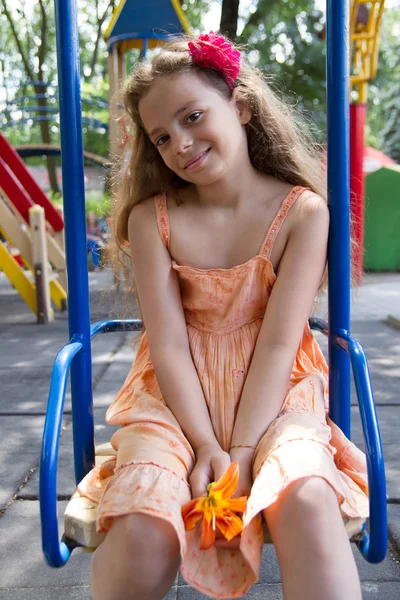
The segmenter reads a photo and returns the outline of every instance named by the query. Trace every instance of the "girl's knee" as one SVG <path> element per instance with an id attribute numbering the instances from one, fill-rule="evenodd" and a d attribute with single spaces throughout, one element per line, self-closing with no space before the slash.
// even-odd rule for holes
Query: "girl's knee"
<path id="1" fill-rule="evenodd" d="M 336 494 L 332 487 L 324 478 L 314 476 L 305 478 L 293 483 L 289 488 L 287 492 L 287 500 L 295 506 L 299 512 L 314 515 L 332 510 L 333 507 L 337 506 L 337 501 Z"/>
<path id="2" fill-rule="evenodd" d="M 160 571 L 167 571 L 179 566 L 179 543 L 177 535 L 172 525 L 163 519 L 141 514 L 131 514 L 114 519 L 104 541 L 95 552 L 92 563 L 92 571 L 101 571 L 104 567 L 108 571 L 112 570 L 116 573 L 121 571 L 125 572 L 135 565 L 136 569 L 142 562 L 145 566 L 150 561 L 157 564 Z"/>
<path id="3" fill-rule="evenodd" d="M 126 590 L 136 589 L 138 598 L 162 598 L 173 583 L 179 567 L 180 558 L 178 537 L 171 524 L 162 519 L 141 514 L 133 514 L 115 518 L 111 527 L 103 543 L 98 547 L 93 556 L 91 569 L 92 591 L 94 600 L 121 600 L 131 597 Z"/>
<path id="4" fill-rule="evenodd" d="M 166 552 L 172 554 L 179 553 L 179 542 L 176 532 L 171 524 L 164 519 L 138 513 L 115 518 L 106 538 L 111 544 L 117 544 L 119 548 L 124 547 L 128 550 L 140 555 L 148 549 L 153 553 L 158 554 L 162 554 Z"/>
<path id="5" fill-rule="evenodd" d="M 292 483 L 277 502 L 264 512 L 275 545 L 281 556 L 292 556 L 292 552 L 301 546 L 308 549 L 307 552 L 318 561 L 331 560 L 334 549 L 333 538 L 339 542 L 343 548 L 348 545 L 347 535 L 343 524 L 335 491 L 326 480 L 320 477 L 313 476 Z"/>
<path id="6" fill-rule="evenodd" d="M 305 526 L 322 522 L 328 520 L 330 521 L 336 517 L 341 518 L 335 491 L 326 480 L 320 477 L 313 476 L 301 479 L 290 484 L 275 504 L 264 512 L 268 522 L 271 518 L 274 522 L 282 520 L 286 522 L 296 523 L 299 527 L 303 522 Z"/>

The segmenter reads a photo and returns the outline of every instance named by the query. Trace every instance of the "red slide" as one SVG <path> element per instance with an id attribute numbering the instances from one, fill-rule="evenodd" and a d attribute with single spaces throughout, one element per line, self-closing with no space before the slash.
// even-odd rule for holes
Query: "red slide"
<path id="1" fill-rule="evenodd" d="M 35 204 L 38 204 L 44 208 L 46 220 L 57 233 L 64 228 L 64 223 L 61 216 L 31 175 L 22 160 L 6 139 L 0 132 L 0 187 L 4 192 L 20 213 L 26 222 L 29 222 L 29 208 Z"/>

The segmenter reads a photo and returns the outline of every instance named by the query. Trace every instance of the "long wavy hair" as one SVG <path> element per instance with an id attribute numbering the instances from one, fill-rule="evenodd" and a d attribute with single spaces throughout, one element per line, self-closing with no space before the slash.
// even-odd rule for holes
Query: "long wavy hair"
<path id="1" fill-rule="evenodd" d="M 113 234 L 111 240 L 111 249 L 114 259 L 121 262 L 121 252 L 129 257 L 128 218 L 134 205 L 162 191 L 177 199 L 177 191 L 188 184 L 165 165 L 156 147 L 151 142 L 143 126 L 138 107 L 140 100 L 159 77 L 188 72 L 194 72 L 227 99 L 231 97 L 232 91 L 219 71 L 195 65 L 188 51 L 188 43 L 193 37 L 183 36 L 166 44 L 150 62 L 140 62 L 135 66 L 123 92 L 123 103 L 126 113 L 124 118 L 129 121 L 130 141 L 124 156 L 114 173 L 113 202 L 111 215 Z M 254 168 L 290 184 L 308 187 L 326 200 L 326 180 L 321 146 L 316 143 L 307 125 L 299 117 L 297 110 L 280 100 L 268 84 L 260 71 L 246 64 L 242 53 L 241 68 L 234 87 L 239 88 L 240 99 L 246 101 L 251 111 L 251 120 L 245 125 L 250 159 Z"/>

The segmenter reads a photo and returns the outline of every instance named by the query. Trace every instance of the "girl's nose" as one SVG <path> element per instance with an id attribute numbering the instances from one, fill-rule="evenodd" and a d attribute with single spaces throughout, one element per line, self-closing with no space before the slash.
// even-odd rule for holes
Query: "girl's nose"
<path id="1" fill-rule="evenodd" d="M 173 148 L 175 153 L 178 154 L 184 153 L 186 151 L 191 147 L 192 143 L 191 139 L 187 136 L 176 136 L 174 140 L 173 141 Z"/>

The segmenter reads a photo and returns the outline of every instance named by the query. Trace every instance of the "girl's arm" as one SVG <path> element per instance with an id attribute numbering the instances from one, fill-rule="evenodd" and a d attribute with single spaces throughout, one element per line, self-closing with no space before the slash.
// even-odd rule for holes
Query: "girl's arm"
<path id="1" fill-rule="evenodd" d="M 276 281 L 273 288 L 243 390 L 239 406 L 231 445 L 250 446 L 255 448 L 273 420 L 278 416 L 287 391 L 291 373 L 298 348 L 317 291 L 325 268 L 329 222 L 329 212 L 326 203 L 318 196 L 314 194 L 300 198 L 295 205 L 296 210 L 291 215 L 293 224 L 290 228 L 288 242 L 280 263 Z M 243 457 L 244 462 L 250 463 L 252 458 L 251 449 L 233 448 L 230 453 L 233 460 Z"/>
<path id="2" fill-rule="evenodd" d="M 166 403 L 178 421 L 183 431 L 196 453 L 201 446 L 219 445 L 216 439 L 201 385 L 191 355 L 177 275 L 171 265 L 171 258 L 159 235 L 156 219 L 154 200 L 150 199 L 134 207 L 129 217 L 128 230 L 131 249 L 133 273 L 139 298 L 142 315 L 147 334 L 150 353 L 159 386 Z"/>

